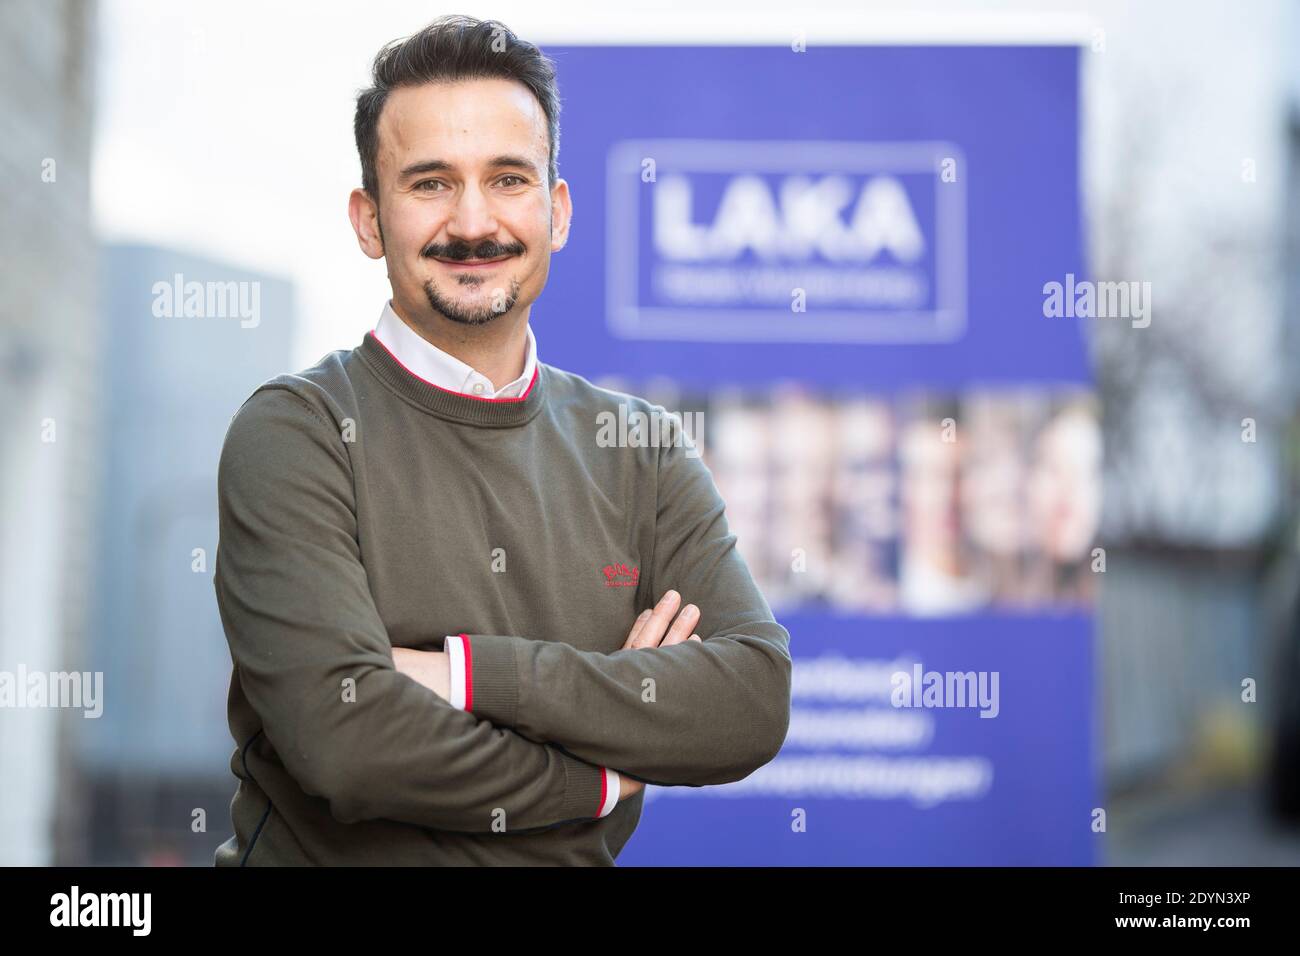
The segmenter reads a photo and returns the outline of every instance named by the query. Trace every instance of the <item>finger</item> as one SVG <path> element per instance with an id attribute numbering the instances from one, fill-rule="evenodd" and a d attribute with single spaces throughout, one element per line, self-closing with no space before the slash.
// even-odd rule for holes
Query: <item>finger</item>
<path id="1" fill-rule="evenodd" d="M 677 611 L 681 596 L 675 590 L 669 590 L 660 600 L 638 634 L 631 646 L 637 648 L 653 647 L 658 646 L 670 621 Z"/>
<path id="2" fill-rule="evenodd" d="M 691 640 L 702 643 L 702 638 L 698 634 L 694 634 L 687 640 Z"/>
<path id="3" fill-rule="evenodd" d="M 700 615 L 698 607 L 689 603 L 679 614 L 659 646 L 670 646 L 687 640 L 698 622 Z"/>
<path id="4" fill-rule="evenodd" d="M 650 616 L 653 610 L 652 608 L 646 608 L 636 619 L 622 648 L 627 649 L 633 647 L 635 639 L 642 629 L 646 621 Z"/>

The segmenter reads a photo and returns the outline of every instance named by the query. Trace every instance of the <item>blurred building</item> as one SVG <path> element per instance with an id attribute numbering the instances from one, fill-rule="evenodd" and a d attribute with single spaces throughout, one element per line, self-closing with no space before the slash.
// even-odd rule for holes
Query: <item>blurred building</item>
<path id="1" fill-rule="evenodd" d="M 1211 2 L 1138 5 L 1104 2 L 1086 6 L 1097 26 L 1084 58 L 1085 166 L 1092 271 L 1095 280 L 1151 283 L 1151 322 L 1142 329 L 1122 320 L 1094 319 L 1091 332 L 1106 447 L 1102 543 L 1108 555 L 1098 608 L 1105 768 L 1112 793 L 1173 786 L 1182 791 L 1247 780 L 1259 769 L 1278 686 L 1272 681 L 1275 655 L 1261 593 L 1261 573 L 1290 510 L 1283 460 L 1294 399 L 1294 316 L 1287 313 L 1284 276 L 1298 265 L 1288 247 L 1287 196 L 1293 186 L 1296 22 L 1293 8 L 1277 1 L 1252 5 L 1248 18 Z M 1242 702 L 1242 681 L 1259 682 L 1258 706 Z"/>
<path id="2" fill-rule="evenodd" d="M 289 282 L 172 250 L 135 245 L 109 245 L 102 250 L 103 311 L 108 329 L 103 400 L 96 403 L 105 469 L 96 608 L 91 651 L 95 669 L 104 671 L 108 702 L 101 719 L 82 722 L 78 751 L 92 799 L 90 860 L 95 863 L 180 862 L 210 864 L 213 849 L 227 834 L 234 781 L 227 768 L 233 747 L 224 712 L 232 665 L 214 597 L 212 572 L 217 543 L 217 464 L 226 429 L 237 408 L 262 381 L 289 370 L 294 293 Z M 206 832 L 191 830 L 196 810 L 206 816 Z"/>
<path id="3" fill-rule="evenodd" d="M 94 0 L 6 0 L 0 7 L 0 254 L 0 404 L 9 425 L 0 446 L 0 671 L 85 671 L 87 600 L 96 575 L 93 518 L 97 462 L 97 411 L 103 406 L 100 353 L 103 346 L 101 319 L 95 305 L 96 245 L 90 221 L 89 191 L 96 7 Z M 74 775 L 66 732 L 84 719 L 78 710 L 0 709 L 0 865 L 38 865 L 56 862 L 77 840 L 79 812 L 76 789 L 60 786 Z"/>

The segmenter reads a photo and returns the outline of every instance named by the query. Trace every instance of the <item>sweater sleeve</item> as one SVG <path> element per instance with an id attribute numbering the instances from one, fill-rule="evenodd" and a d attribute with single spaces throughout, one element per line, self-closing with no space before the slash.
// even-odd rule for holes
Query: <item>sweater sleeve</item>
<path id="1" fill-rule="evenodd" d="M 472 685 L 469 679 L 470 660 L 466 635 L 445 635 L 443 652 L 447 654 L 449 674 L 449 703 L 454 708 L 467 711 L 472 709 Z M 606 817 L 616 807 L 620 794 L 621 786 L 617 772 L 607 767 L 600 767 L 604 777 L 603 792 L 606 796 L 596 817 Z"/>
<path id="2" fill-rule="evenodd" d="M 350 458 L 339 430 L 305 399 L 287 387 L 267 386 L 252 395 L 234 416 L 226 436 L 218 469 L 219 540 L 214 580 L 218 606 L 240 684 L 280 762 L 306 793 L 327 800 L 333 817 L 345 824 L 380 817 L 432 828 L 467 832 L 522 831 L 595 818 L 605 800 L 601 769 L 548 744 L 535 742 L 455 708 L 395 668 L 390 641 L 370 591 L 358 544 Z"/>
<path id="3" fill-rule="evenodd" d="M 610 654 L 581 650 L 560 640 L 535 640 L 513 635 L 467 634 L 474 712 L 495 723 L 511 726 L 530 739 L 558 744 L 576 756 L 653 784 L 702 786 L 738 781 L 774 758 L 784 741 L 789 725 L 792 667 L 787 630 L 777 623 L 738 550 L 726 519 L 724 503 L 704 462 L 679 444 L 661 447 L 650 601 L 672 588 L 701 609 L 696 631 L 703 639 L 662 647 L 621 650 Z"/>

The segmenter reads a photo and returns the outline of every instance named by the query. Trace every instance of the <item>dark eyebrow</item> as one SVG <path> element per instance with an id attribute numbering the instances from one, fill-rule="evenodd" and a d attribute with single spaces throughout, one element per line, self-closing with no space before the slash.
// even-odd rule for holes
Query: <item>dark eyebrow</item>
<path id="1" fill-rule="evenodd" d="M 445 172 L 455 170 L 454 165 L 444 160 L 433 159 L 416 162 L 402 169 L 399 175 L 399 181 L 405 181 L 417 175 L 435 172 Z M 525 169 L 536 177 L 541 176 L 534 163 L 525 157 L 509 154 L 501 154 L 490 159 L 487 164 L 490 169 L 511 168 Z"/>

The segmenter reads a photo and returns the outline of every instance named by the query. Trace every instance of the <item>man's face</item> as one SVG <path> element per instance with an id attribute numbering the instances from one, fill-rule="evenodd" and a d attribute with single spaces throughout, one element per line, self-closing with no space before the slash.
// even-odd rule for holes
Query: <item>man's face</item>
<path id="1" fill-rule="evenodd" d="M 396 303 L 403 314 L 415 317 L 435 312 L 454 322 L 477 326 L 532 304 L 546 283 L 551 253 L 562 248 L 567 237 L 570 208 L 567 185 L 562 179 L 551 189 L 547 179 L 549 141 L 544 110 L 529 90 L 515 81 L 495 78 L 401 88 L 390 92 L 378 123 L 378 218 L 367 243 L 368 208 L 353 195 L 352 219 L 367 255 L 385 256 Z"/>

